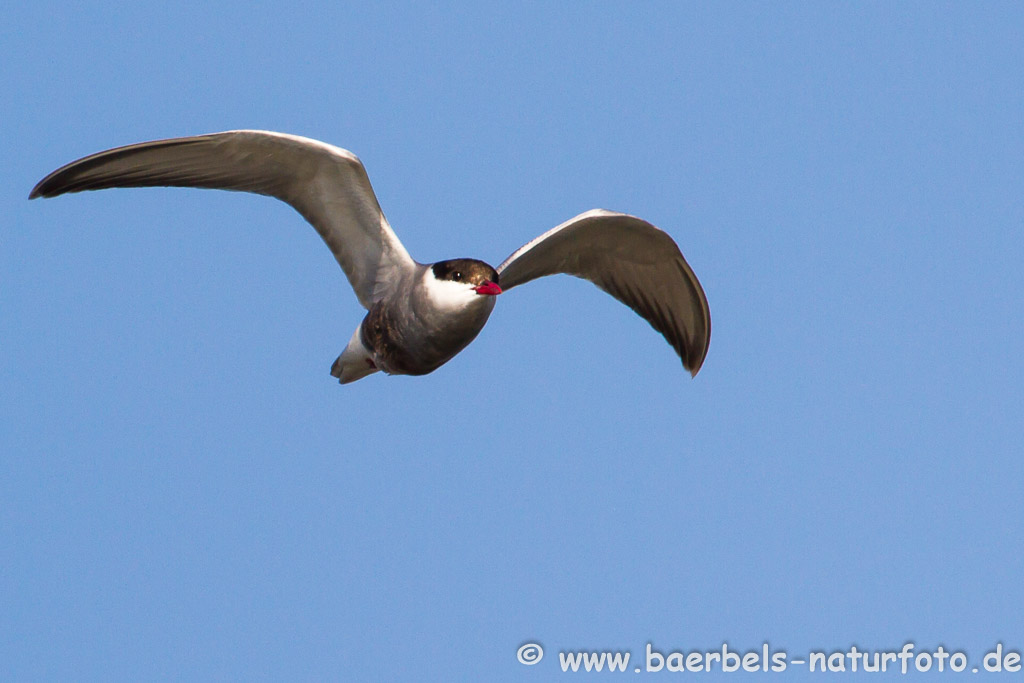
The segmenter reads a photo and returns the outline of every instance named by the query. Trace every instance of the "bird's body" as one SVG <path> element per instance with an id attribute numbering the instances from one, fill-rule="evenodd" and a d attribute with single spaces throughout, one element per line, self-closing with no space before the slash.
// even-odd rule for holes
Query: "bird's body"
<path id="1" fill-rule="evenodd" d="M 418 265 L 408 280 L 396 287 L 394 294 L 374 303 L 354 333 L 347 347 L 332 367 L 331 374 L 345 384 L 378 370 L 391 374 L 423 375 L 435 370 L 463 349 L 479 334 L 493 310 L 496 299 L 494 295 L 481 295 L 473 290 L 463 295 L 464 288 L 449 280 L 437 280 L 433 267 Z M 494 269 L 482 262 L 461 259 L 440 264 L 458 263 L 462 271 L 475 265 L 481 273 L 479 280 L 495 283 L 499 279 Z"/>
<path id="2" fill-rule="evenodd" d="M 704 291 L 673 240 L 665 233 L 637 217 L 601 210 L 585 212 L 524 245 L 496 268 L 476 259 L 454 259 L 427 265 L 414 262 L 392 230 L 378 204 L 363 165 L 353 153 L 312 139 L 264 131 L 234 131 L 143 143 L 101 152 L 71 163 L 51 173 L 34 188 L 29 198 L 111 187 L 178 186 L 248 191 L 273 196 L 290 204 L 315 227 L 338 261 L 367 313 L 330 372 L 344 384 L 378 371 L 394 374 L 422 375 L 434 371 L 467 346 L 479 333 L 494 308 L 496 295 L 536 278 L 563 272 L 587 279 L 635 310 L 668 339 L 693 375 L 701 368 L 710 340 L 710 316 Z"/>

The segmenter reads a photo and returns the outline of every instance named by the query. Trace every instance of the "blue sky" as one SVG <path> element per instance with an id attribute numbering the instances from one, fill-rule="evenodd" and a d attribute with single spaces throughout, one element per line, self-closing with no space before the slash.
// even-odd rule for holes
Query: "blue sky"
<path id="1" fill-rule="evenodd" d="M 731 650 L 885 650 L 963 650 L 974 668 L 994 645 L 1024 649 L 1024 462 L 1021 262 L 1024 257 L 1024 10 L 1016 3 L 624 3 L 407 6 L 137 3 L 15 3 L 0 26 L 3 102 L 0 258 L 0 678 L 11 679 L 561 680 L 560 650 L 662 651 Z M 543 279 L 502 296 L 484 333 L 456 359 L 426 378 L 375 376 L 341 388 L 327 372 L 364 313 L 320 238 L 288 206 L 260 196 L 172 189 L 105 191 L 27 202 L 28 190 L 49 171 L 82 155 L 131 142 L 238 128 L 272 129 L 322 139 L 360 154 L 395 232 L 420 262 L 471 255 L 496 264 L 524 242 L 581 211 L 599 207 L 639 214 L 672 234 L 706 289 L 714 322 L 710 353 L 696 380 L 643 320 L 589 284 L 566 277 Z M 515 656 L 525 642 L 541 643 L 545 659 L 527 668 Z"/>

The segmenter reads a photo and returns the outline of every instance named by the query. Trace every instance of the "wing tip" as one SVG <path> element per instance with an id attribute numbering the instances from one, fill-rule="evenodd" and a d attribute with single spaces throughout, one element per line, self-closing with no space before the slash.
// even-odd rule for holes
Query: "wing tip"
<path id="1" fill-rule="evenodd" d="M 684 341 L 684 348 L 677 349 L 681 358 L 684 368 L 690 372 L 691 378 L 695 378 L 703 366 L 707 356 L 710 345 L 710 317 L 706 302 L 704 298 L 705 324 L 705 332 L 703 336 L 701 347 L 693 346 L 687 349 Z"/>
<path id="2" fill-rule="evenodd" d="M 36 199 L 41 197 L 45 198 L 53 196 L 58 193 L 53 191 L 51 180 L 54 174 L 51 173 L 38 182 L 29 193 L 28 198 L 30 200 Z"/>
<path id="3" fill-rule="evenodd" d="M 705 338 L 703 346 L 700 352 L 690 354 L 689 362 L 684 362 L 684 365 L 690 373 L 692 378 L 695 378 L 698 373 L 701 369 L 706 359 L 710 344 L 710 323 L 708 326 L 708 333 Z"/>
<path id="4" fill-rule="evenodd" d="M 51 176 L 48 176 L 37 183 L 28 196 L 29 201 L 39 198 L 47 198 L 56 196 L 62 193 L 61 188 L 55 188 L 51 180 Z"/>
<path id="5" fill-rule="evenodd" d="M 691 378 L 695 378 L 703 366 L 706 354 L 706 348 L 704 353 L 698 357 L 693 357 L 693 356 L 683 359 L 682 363 L 684 367 L 690 374 Z"/>
<path id="6" fill-rule="evenodd" d="M 42 180 L 33 188 L 28 196 L 29 201 L 39 198 L 50 198 L 58 196 L 69 191 L 66 183 L 59 182 L 60 179 L 56 177 L 57 171 Z M 57 169 L 59 171 L 64 169 Z"/>

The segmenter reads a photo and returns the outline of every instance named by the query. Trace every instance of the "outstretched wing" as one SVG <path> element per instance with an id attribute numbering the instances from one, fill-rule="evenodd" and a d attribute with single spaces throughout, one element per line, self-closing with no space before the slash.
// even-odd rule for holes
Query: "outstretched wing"
<path id="1" fill-rule="evenodd" d="M 380 208 L 363 165 L 352 152 L 311 139 L 272 132 L 239 130 L 213 134 L 141 143 L 97 153 L 71 163 L 51 173 L 34 188 L 29 197 L 52 197 L 65 193 L 119 187 L 170 186 L 207 188 L 251 192 L 275 197 L 291 205 L 317 230 L 346 274 L 361 304 L 368 308 L 387 291 L 388 283 L 398 282 L 400 273 L 416 265 L 389 225 Z"/>
<path id="2" fill-rule="evenodd" d="M 710 340 L 710 314 L 707 299 L 697 278 L 670 236 L 649 223 L 633 216 L 602 210 L 592 210 L 579 215 L 547 232 L 514 252 L 497 268 L 502 289 L 506 290 L 537 278 L 558 273 L 565 273 L 588 280 L 634 310 L 660 332 L 674 348 L 691 374 L 696 375 L 705 358 Z"/>

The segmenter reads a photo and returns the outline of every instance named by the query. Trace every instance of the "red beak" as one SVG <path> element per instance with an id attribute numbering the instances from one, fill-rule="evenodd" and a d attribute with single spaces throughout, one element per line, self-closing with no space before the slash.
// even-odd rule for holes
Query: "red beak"
<path id="1" fill-rule="evenodd" d="M 477 293 L 481 295 L 497 295 L 502 293 L 501 287 L 496 283 L 489 281 L 485 281 L 483 284 L 474 288 Z"/>

